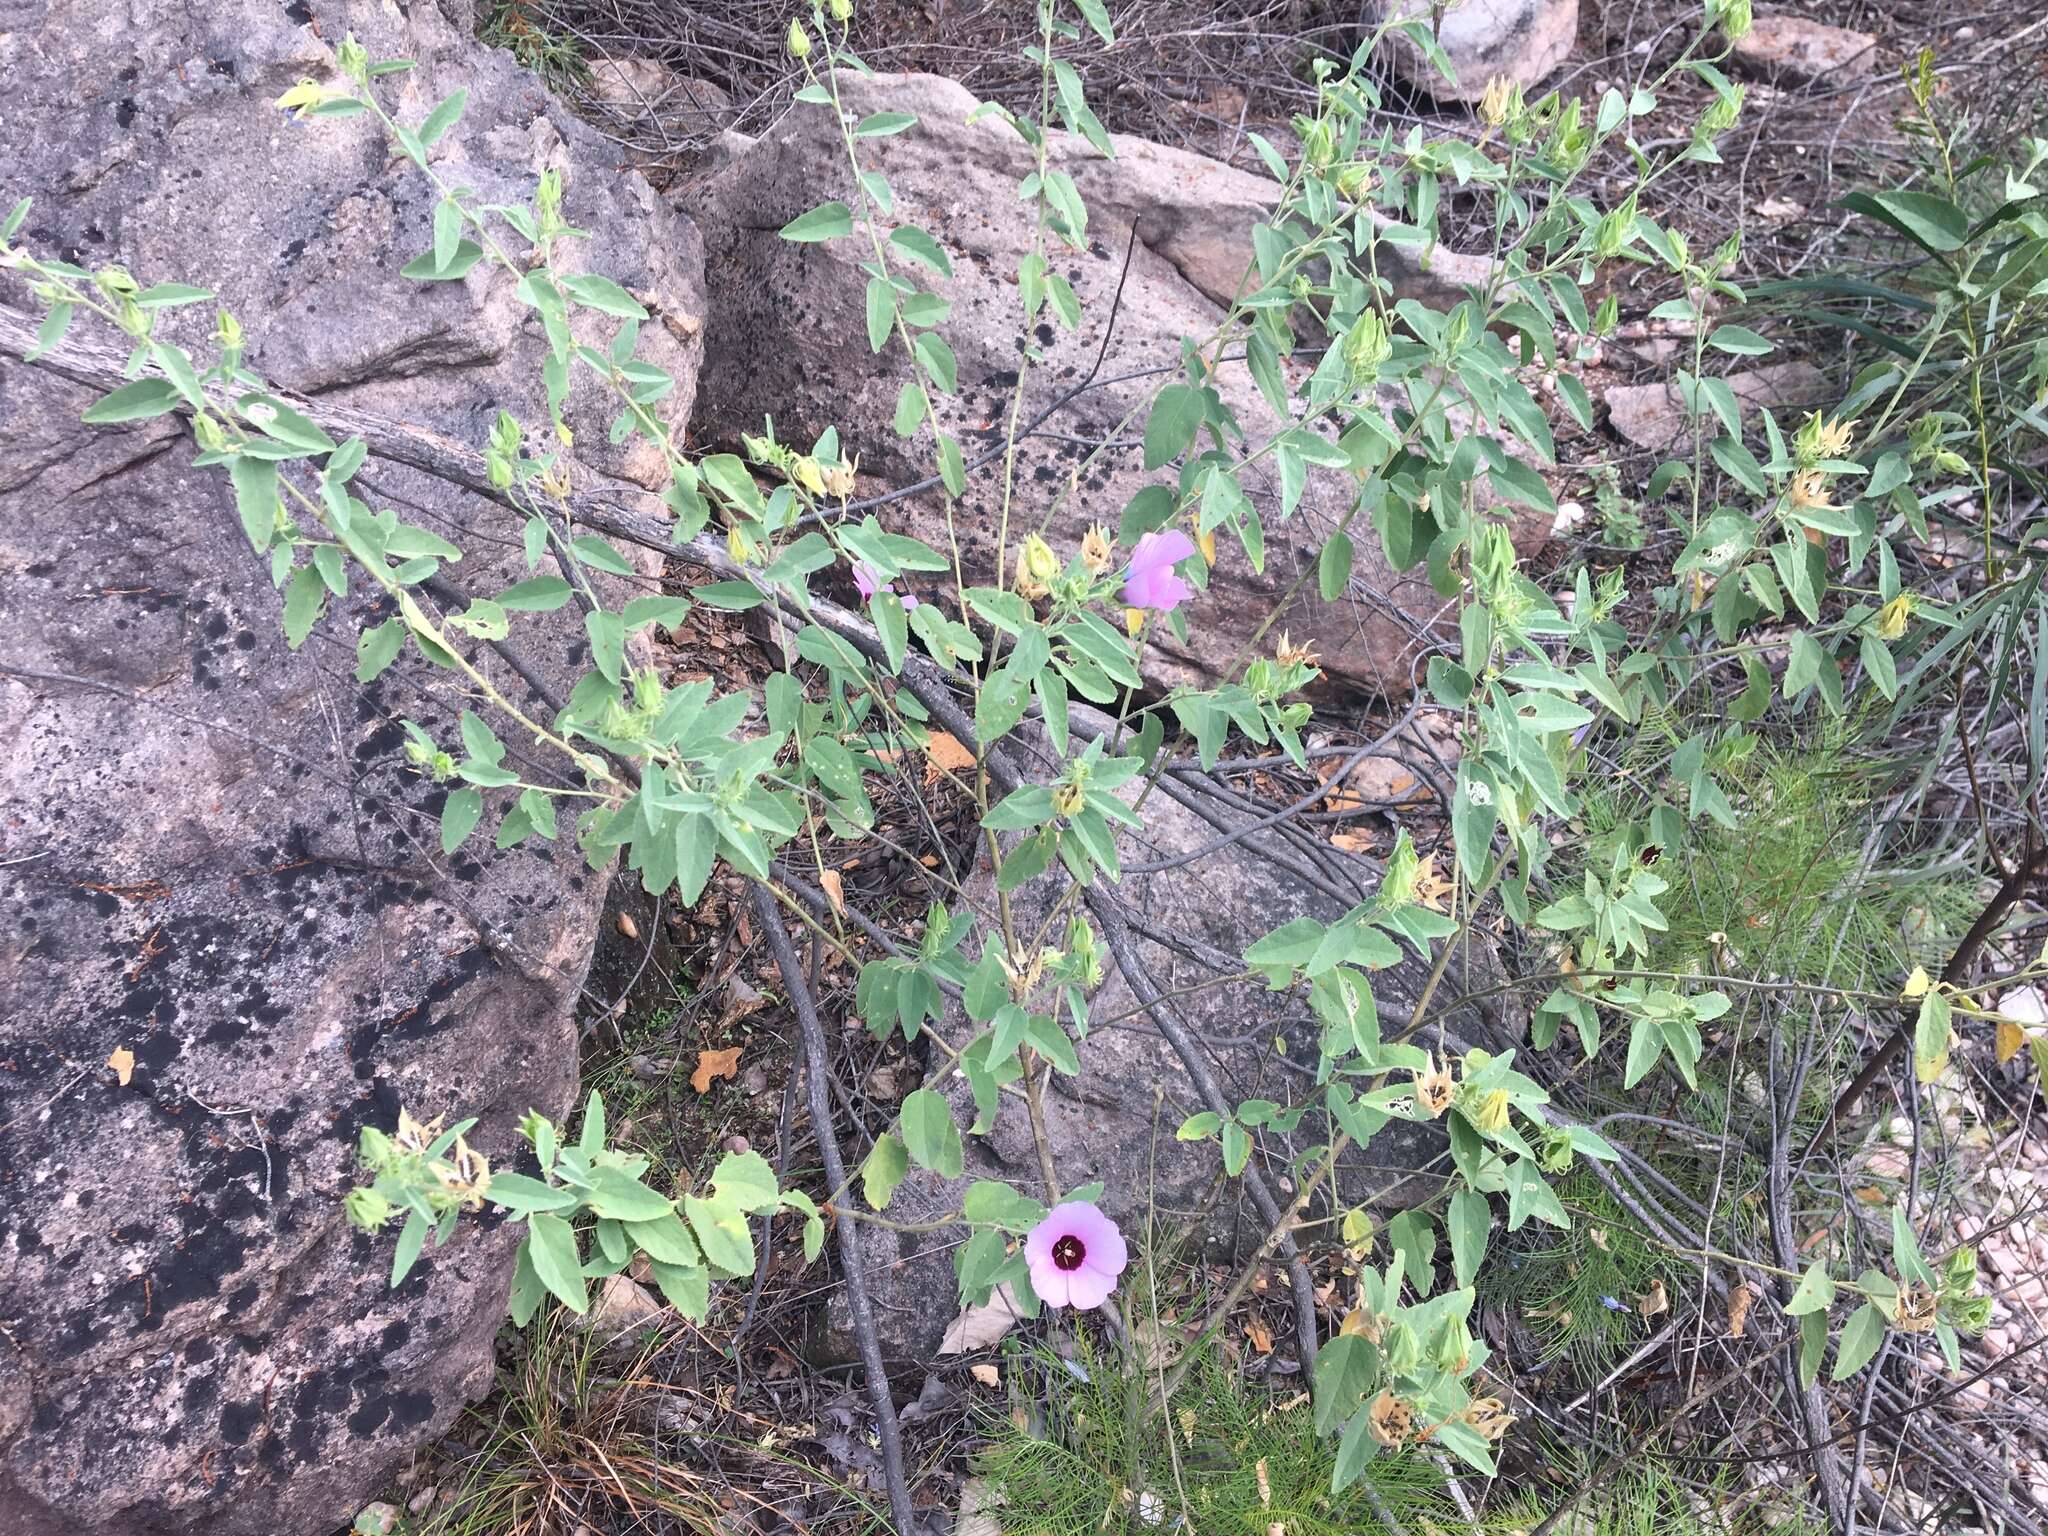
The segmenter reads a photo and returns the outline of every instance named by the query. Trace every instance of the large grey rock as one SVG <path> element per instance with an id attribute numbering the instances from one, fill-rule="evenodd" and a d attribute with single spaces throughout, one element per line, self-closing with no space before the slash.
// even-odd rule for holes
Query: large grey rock
<path id="1" fill-rule="evenodd" d="M 1312 1101 L 1320 1026 L 1299 989 L 1274 993 L 1261 982 L 1213 983 L 1242 969 L 1242 952 L 1252 941 L 1300 916 L 1331 922 L 1377 890 L 1378 877 L 1364 862 L 1313 840 L 1256 834 L 1214 849 L 1225 832 L 1241 831 L 1248 819 L 1212 797 L 1174 785 L 1189 804 L 1158 790 L 1143 806 L 1144 829 L 1120 846 L 1126 867 L 1171 862 L 1155 873 L 1131 873 L 1111 890 L 1135 913 L 1131 934 L 1145 969 L 1173 1014 L 1197 1041 L 1226 1100 Z M 1216 1143 L 1179 1143 L 1173 1133 L 1188 1115 L 1202 1109 L 1182 1060 L 1106 954 L 1106 981 L 1090 998 L 1091 1033 L 1078 1044 L 1079 1076 L 1054 1076 L 1044 1102 L 1046 1129 L 1063 1189 L 1101 1181 L 1101 1206 L 1129 1232 L 1142 1230 L 1149 1207 L 1165 1232 L 1191 1228 L 1212 1258 L 1250 1251 L 1265 1234 L 1265 1224 L 1237 1184 L 1223 1182 Z M 908 1365 L 927 1365 L 959 1306 L 952 1257 L 960 1229 L 915 1234 L 863 1224 L 858 1229 L 885 1354 Z M 964 1177 L 953 1182 L 914 1168 L 886 1211 L 894 1222 L 929 1223 L 958 1212 L 968 1183 L 996 1178 L 1041 1195 L 1038 1152 L 1023 1105 L 1007 1094 L 986 1137 L 967 1136 Z M 1339 1167 L 1340 1210 L 1359 1202 L 1397 1209 L 1413 1202 L 1414 1174 L 1447 1153 L 1439 1126 L 1394 1120 Z M 1406 949 L 1403 962 L 1371 976 L 1386 1039 L 1403 1030 L 1429 973 L 1429 961 Z M 1527 1028 L 1518 1010 L 1489 1001 L 1450 1009 L 1443 1020 L 1456 1037 L 1497 1049 L 1513 1043 Z M 1477 934 L 1466 958 L 1455 958 L 1429 1012 L 1499 976 L 1499 961 Z M 1011 922 L 1022 932 L 1035 933 L 1069 882 L 1059 873 L 1028 884 L 1010 896 Z M 1262 1132 L 1253 1164 L 1283 1188 L 1290 1158 L 1324 1122 L 1312 1112 L 1296 1137 Z M 833 1357 L 852 1357 L 850 1313 L 837 1293 L 825 1310 L 820 1348 Z M 971 1092 L 956 1073 L 944 1090 L 963 1129 L 976 1118 Z M 983 870 L 966 887 L 977 907 L 994 907 L 993 877 Z M 964 1043 L 973 1030 L 957 1012 L 945 1025 L 949 1040 Z"/>
<path id="2" fill-rule="evenodd" d="M 343 1526 L 396 1462 L 488 1384 L 509 1278 L 510 1234 L 474 1222 L 390 1291 L 391 1243 L 350 1234 L 341 1217 L 359 1128 L 397 1115 L 479 1115 L 478 1144 L 507 1159 L 521 1112 L 563 1109 L 575 1082 L 575 1010 L 607 884 L 564 842 L 493 854 L 487 834 L 445 861 L 434 830 L 441 791 L 402 770 L 400 716 L 450 738 L 462 695 L 445 674 L 403 664 L 366 691 L 353 681 L 353 635 L 372 607 L 358 590 L 295 656 L 280 638 L 278 594 L 241 533 L 224 476 L 188 467 L 194 449 L 172 421 L 90 430 L 77 420 L 94 393 L 7 358 L 0 383 L 0 965 L 0 1531 L 7 1536 L 287 1536 Z M 476 442 L 500 405 L 543 424 L 538 341 L 514 330 L 508 279 L 480 267 L 465 282 L 424 288 L 396 275 L 429 241 L 432 193 L 361 118 L 291 123 L 271 103 L 298 76 L 330 73 L 329 45 L 353 30 L 378 56 L 411 56 L 420 69 L 385 82 L 411 122 L 457 84 L 472 87 L 469 116 L 439 152 L 441 173 L 489 201 L 526 202 L 545 163 L 567 168 L 567 216 L 593 233 L 587 260 L 678 316 L 700 310 L 695 234 L 504 58 L 477 50 L 462 8 L 226 0 L 150 7 L 54 0 L 0 34 L 8 192 L 38 199 L 23 239 L 39 252 L 213 287 L 248 329 L 252 365 L 282 384 Z M 517 527 L 499 509 L 375 460 L 358 488 L 472 551 L 449 575 L 482 590 L 520 570 Z M 517 633 L 536 677 L 563 691 L 587 663 L 573 612 Z M 682 378 L 666 409 L 687 412 L 697 358 L 662 326 L 645 345 Z M 594 405 L 575 414 L 579 443 L 604 448 L 606 413 Z M 584 454 L 584 480 L 629 465 Z M 199 306 L 177 317 L 203 334 L 213 314 Z M 126 1084 L 107 1061 L 133 1054 Z"/>
<path id="3" fill-rule="evenodd" d="M 1447 80 L 1421 49 L 1404 34 L 1390 34 L 1382 43 L 1385 58 L 1407 82 L 1441 101 L 1477 103 L 1494 77 L 1505 77 L 1526 88 L 1537 86 L 1564 63 L 1572 51 L 1578 30 L 1579 0 L 1457 0 L 1444 11 L 1435 39 L 1454 69 L 1455 81 Z M 1395 0 L 1380 12 L 1392 11 L 1398 21 L 1430 21 L 1431 0 Z"/>
<path id="4" fill-rule="evenodd" d="M 1056 549 L 1070 554 L 1091 522 L 1115 528 L 1125 506 L 1142 486 L 1173 483 L 1170 472 L 1142 470 L 1140 408 L 1180 356 L 1183 339 L 1210 336 L 1249 267 L 1252 228 L 1268 215 L 1279 190 L 1271 181 L 1187 152 L 1119 136 L 1110 161 L 1066 133 L 1052 134 L 1052 159 L 1073 176 L 1090 213 L 1087 249 L 1050 253 L 1085 307 L 1079 333 L 1061 331 L 1042 313 L 1031 340 L 1046 356 L 1027 376 L 1023 419 L 1073 396 L 1020 450 L 1009 538 L 1036 526 L 1096 441 L 1115 440 L 1044 530 Z M 727 134 L 720 165 L 683 198 L 707 234 L 708 367 L 721 384 L 699 407 L 699 438 L 732 441 L 772 417 L 782 439 L 806 445 L 828 425 L 862 461 L 864 494 L 924 480 L 934 472 L 929 432 L 906 444 L 890 425 L 908 365 L 894 341 L 877 357 L 864 328 L 865 238 L 796 245 L 777 236 L 787 222 L 831 198 L 856 199 L 838 131 L 828 110 L 795 108 L 757 142 Z M 971 460 L 997 445 L 1018 379 L 1021 312 L 1013 274 L 1031 245 L 1033 214 L 1015 190 L 1035 161 L 1016 134 L 988 116 L 969 124 L 978 102 L 958 83 L 930 75 L 858 77 L 842 72 L 839 86 L 850 112 L 910 111 L 920 120 L 909 132 L 862 142 L 864 163 L 888 177 L 897 221 L 920 223 L 952 254 L 953 278 L 914 273 L 953 306 L 941 331 L 957 353 L 960 395 L 941 399 L 942 417 Z M 1310 570 L 1325 533 L 1356 499 L 1351 477 L 1316 471 L 1292 522 L 1280 519 L 1278 489 L 1260 463 L 1245 478 L 1266 522 L 1266 569 L 1256 574 L 1226 532 L 1210 589 L 1191 614 L 1188 646 L 1163 635 L 1145 654 L 1154 683 L 1213 682 L 1299 575 L 1309 576 L 1278 624 L 1315 642 L 1327 674 L 1343 688 L 1405 693 L 1421 633 L 1440 620 L 1444 606 L 1419 569 L 1396 575 L 1361 524 L 1351 594 L 1323 603 Z M 958 552 L 970 583 L 991 581 L 1003 511 L 999 461 L 972 475 L 949 531 L 938 499 L 927 494 L 892 503 L 880 513 L 885 525 Z M 1400 292 L 1447 304 L 1459 296 L 1455 282 L 1483 280 L 1486 264 L 1445 254 L 1427 267 L 1383 243 L 1381 262 Z M 1215 384 L 1257 442 L 1276 425 L 1242 365 L 1224 364 Z"/>

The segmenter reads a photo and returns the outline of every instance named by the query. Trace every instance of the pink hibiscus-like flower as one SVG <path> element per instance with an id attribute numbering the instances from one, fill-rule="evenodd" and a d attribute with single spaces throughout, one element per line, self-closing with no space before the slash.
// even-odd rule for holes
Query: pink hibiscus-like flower
<path id="1" fill-rule="evenodd" d="M 1117 1279 L 1128 1263 L 1127 1244 L 1115 1224 L 1093 1202 L 1071 1201 L 1056 1206 L 1026 1237 L 1025 1251 L 1032 1287 L 1041 1301 L 1051 1307 L 1070 1306 L 1084 1311 L 1100 1306 L 1115 1289 Z"/>
<path id="2" fill-rule="evenodd" d="M 1153 530 L 1141 536 L 1133 552 L 1123 591 L 1123 600 L 1129 608 L 1169 612 L 1193 596 L 1193 589 L 1173 570 L 1176 564 L 1195 555 L 1197 547 L 1187 534 L 1178 529 Z"/>
<path id="3" fill-rule="evenodd" d="M 878 591 L 893 593 L 893 586 L 884 581 L 879 570 L 867 561 L 854 560 L 851 564 L 853 579 L 862 600 L 871 600 Z M 899 599 L 905 611 L 919 607 L 919 601 L 914 595 L 902 594 Z"/>

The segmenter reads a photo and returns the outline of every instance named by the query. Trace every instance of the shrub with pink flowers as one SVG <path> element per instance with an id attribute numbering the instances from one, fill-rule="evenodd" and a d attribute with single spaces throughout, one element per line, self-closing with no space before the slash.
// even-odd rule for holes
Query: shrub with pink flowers
<path id="1" fill-rule="evenodd" d="M 1765 711 L 1894 710 L 1933 685 L 1910 665 L 1957 616 L 1905 591 L 1899 554 L 1958 455 L 1939 443 L 1858 457 L 1856 418 L 1884 410 L 1890 376 L 1861 378 L 1839 411 L 1764 427 L 1759 457 L 1713 358 L 1759 356 L 1771 343 L 1716 313 L 1742 301 L 1735 244 L 1707 252 L 1583 176 L 1598 147 L 1642 138 L 1641 168 L 1713 159 L 1743 95 L 1715 63 L 1748 24 L 1748 0 L 1709 0 L 1705 25 L 1591 104 L 1491 90 L 1472 140 L 1425 142 L 1390 125 L 1368 58 L 1320 59 L 1289 150 L 1254 136 L 1275 188 L 1241 288 L 1213 330 L 1164 361 L 1143 413 L 1144 515 L 1053 544 L 1005 453 L 970 460 L 938 404 L 960 388 L 941 285 L 953 261 L 863 156 L 915 119 L 847 111 L 851 4 L 834 0 L 791 24 L 795 105 L 839 124 L 846 172 L 780 234 L 795 245 L 847 242 L 865 275 L 867 339 L 903 369 L 897 430 L 924 445 L 950 528 L 974 474 L 1007 510 L 985 569 L 890 527 L 886 498 L 856 506 L 856 444 L 747 436 L 736 451 L 694 454 L 652 408 L 676 382 L 634 352 L 648 309 L 578 256 L 554 172 L 522 207 L 486 207 L 444 174 L 435 146 L 465 109 L 459 94 L 401 122 L 382 82 L 402 66 L 343 44 L 338 77 L 287 91 L 294 133 L 368 115 L 441 200 L 412 277 L 450 283 L 489 263 L 546 339 L 547 419 L 497 418 L 480 461 L 531 569 L 517 585 L 452 605 L 436 582 L 462 551 L 383 504 L 364 468 L 382 451 L 268 387 L 224 308 L 207 357 L 166 336 L 161 317 L 208 295 L 30 252 L 15 212 L 0 257 L 47 305 L 41 351 L 90 318 L 134 349 L 133 375 L 86 413 L 91 422 L 184 417 L 200 465 L 219 468 L 294 648 L 337 618 L 350 582 L 379 594 L 381 618 L 348 638 L 366 684 L 407 656 L 433 667 L 469 701 L 454 740 L 411 726 L 406 758 L 439 800 L 438 853 L 558 838 L 685 908 L 722 869 L 859 969 L 853 1005 L 870 1031 L 928 1046 L 932 1075 L 842 1167 L 828 1100 L 813 1099 L 829 1179 L 806 1194 L 755 1151 L 729 1153 L 699 1186 L 673 1189 L 607 1141 L 604 1100 L 593 1095 L 576 1140 L 537 1114 L 522 1127 L 534 1172 L 493 1169 L 468 1146 L 469 1121 L 365 1132 L 353 1220 L 397 1232 L 393 1281 L 486 1203 L 524 1227 L 511 1303 L 521 1322 L 638 1262 L 682 1312 L 703 1317 L 714 1285 L 755 1271 L 754 1218 L 791 1217 L 816 1259 L 832 1217 L 880 1224 L 912 1167 L 955 1181 L 1002 1101 L 1027 1108 L 1037 1153 L 1030 1176 L 965 1186 L 955 1269 L 963 1305 L 1006 1287 L 1022 1314 L 1084 1329 L 1129 1312 L 1140 1196 L 1066 1187 L 1039 1113 L 1052 1080 L 1076 1076 L 1110 953 L 1088 896 L 1114 885 L 1148 797 L 1175 771 L 1213 771 L 1234 741 L 1308 775 L 1318 660 L 1279 628 L 1355 622 L 1356 549 L 1368 539 L 1442 605 L 1420 640 L 1416 687 L 1458 732 L 1429 859 L 1404 824 L 1367 862 L 1371 896 L 1335 922 L 1300 916 L 1259 936 L 1235 959 L 1317 1025 L 1319 1048 L 1265 1100 L 1206 1103 L 1167 1134 L 1213 1148 L 1224 1180 L 1279 1169 L 1288 1201 L 1250 1237 L 1227 1306 L 1284 1237 L 1325 1238 L 1346 1260 L 1329 1318 L 1304 1317 L 1304 1369 L 1344 1487 L 1376 1456 L 1440 1450 L 1485 1473 L 1510 1422 L 1474 1319 L 1475 1280 L 1503 1237 L 1572 1223 L 1555 1185 L 1569 1171 L 1609 1180 L 1631 1150 L 1552 1100 L 1563 1052 L 1617 1063 L 1625 1089 L 1690 1095 L 1738 1017 L 1719 966 L 1656 964 L 1692 847 L 1737 825 L 1733 797 Z M 1587 301 L 1597 275 L 1620 263 L 1668 278 L 1680 294 L 1658 313 L 1689 336 L 1684 391 L 1698 450 L 1657 471 L 1674 518 L 1658 579 L 1627 591 L 1621 564 L 1589 563 L 1539 582 L 1497 509 L 1555 521 L 1553 409 L 1592 427 L 1578 365 L 1616 329 L 1616 300 Z M 995 876 L 993 900 L 932 908 L 917 939 L 857 955 L 837 874 L 817 860 L 819 836 L 875 837 L 874 775 L 943 731 L 968 755 L 954 776 Z M 1906 1214 L 1884 1236 L 1889 1272 L 1784 1244 L 1768 1270 L 1800 1383 L 1860 1370 L 1887 1339 L 1926 1332 L 1949 1355 L 1982 1320 L 1972 1259 L 1927 1258 Z M 1114 154 L 1064 54 L 1114 39 L 1102 0 L 1042 0 L 1037 109 L 985 108 L 1023 144 L 1035 242 L 1014 273 L 1018 329 L 1084 323 L 1061 259 L 1092 238 L 1083 190 L 1047 149 L 1054 131 Z M 612 402 L 616 436 L 656 454 L 674 549 L 717 579 L 609 607 L 603 582 L 634 567 L 578 496 L 561 404 L 573 388 Z M 696 604 L 761 612 L 790 658 L 755 698 L 662 679 L 633 638 Z M 1258 570 L 1283 537 L 1308 552 L 1227 677 L 1163 686 L 1157 646 L 1216 619 L 1215 567 Z M 1518 944 L 1533 1017 L 1525 1047 L 1491 1052 L 1449 1034 L 1442 985 L 1451 953 L 1495 933 Z M 1436 306 L 1391 296 L 1380 258 L 1432 249 L 1451 192 L 1488 199 L 1496 246 L 1485 282 Z M 1338 1196 L 1340 1172 L 1396 1119 L 1442 1129 L 1440 1188 L 1384 1223 Z M 580 607 L 591 667 L 568 697 L 540 709 L 486 655 L 529 612 Z M 1940 1075 L 1968 993 L 1921 971 L 1905 984 L 1921 1081 Z M 1428 975 L 1410 1022 L 1380 1018 L 1374 973 L 1405 958 Z M 1011 922 L 1008 894 L 1039 877 L 1066 882 L 1043 932 Z M 1261 437 L 1212 385 L 1245 369 L 1280 425 Z M 1746 685 L 1725 718 L 1686 719 L 1688 692 L 1732 670 Z M 1706 103 L 1693 122 L 1642 126 L 1677 81 Z M 1345 509 L 1326 526 L 1296 516 L 1311 476 Z M 1893 213 L 1937 242 L 1955 233 L 1915 202 Z M 938 1077 L 964 1082 L 978 1115 L 957 1114 Z M 1251 468 L 1272 466 L 1278 498 L 1245 490 Z M 1427 51 L 1427 22 L 1391 22 Z M 1717 961 L 1751 940 L 1716 932 Z"/>

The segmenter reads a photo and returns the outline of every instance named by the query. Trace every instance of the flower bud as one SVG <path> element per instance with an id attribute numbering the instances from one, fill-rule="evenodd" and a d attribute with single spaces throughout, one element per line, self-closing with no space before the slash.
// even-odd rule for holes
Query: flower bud
<path id="1" fill-rule="evenodd" d="M 1086 801 L 1083 786 L 1077 781 L 1067 780 L 1054 787 L 1052 794 L 1052 807 L 1059 816 L 1070 818 L 1076 815 L 1084 808 Z"/>
<path id="2" fill-rule="evenodd" d="M 1309 166 L 1318 170 L 1328 167 L 1334 157 L 1335 147 L 1332 129 L 1329 123 L 1321 118 L 1310 122 L 1302 135 L 1301 141 L 1304 158 Z"/>
<path id="3" fill-rule="evenodd" d="M 1751 32 L 1753 24 L 1753 13 L 1752 0 L 1716 0 L 1716 20 L 1724 35 L 1730 43 L 1740 42 Z"/>
<path id="4" fill-rule="evenodd" d="M 1353 162 L 1340 169 L 1336 179 L 1338 190 L 1342 196 L 1355 201 L 1371 191 L 1378 182 L 1377 168 L 1368 162 Z"/>
<path id="5" fill-rule="evenodd" d="M 806 57 L 811 51 L 811 42 L 805 30 L 799 21 L 792 19 L 786 40 L 786 49 L 791 56 L 800 60 Z"/>
<path id="6" fill-rule="evenodd" d="M 1352 382 L 1356 386 L 1370 382 L 1379 368 L 1391 355 L 1391 340 L 1386 324 L 1376 309 L 1369 307 L 1362 311 L 1345 336 L 1343 344 L 1343 357 Z"/>
<path id="7" fill-rule="evenodd" d="M 1900 593 L 1885 604 L 1880 611 L 1877 630 L 1880 639 L 1887 641 L 1897 640 L 1905 634 L 1915 601 L 1910 593 Z"/>
<path id="8" fill-rule="evenodd" d="M 1610 292 L 1602 301 L 1595 314 L 1593 328 L 1595 334 L 1603 336 L 1611 334 L 1619 325 L 1618 297 Z"/>
<path id="9" fill-rule="evenodd" d="M 1489 81 L 1479 104 L 1478 113 L 1481 120 L 1490 127 L 1498 128 L 1518 113 L 1522 103 L 1522 93 L 1520 85 L 1504 75 L 1496 75 Z"/>
<path id="10" fill-rule="evenodd" d="M 1495 1089 L 1486 1093 L 1472 1112 L 1470 1117 L 1476 1129 L 1484 1133 L 1494 1133 L 1506 1129 L 1509 1121 L 1510 1099 L 1506 1089 Z"/>
<path id="11" fill-rule="evenodd" d="M 1604 216 L 1596 227 L 1593 238 L 1594 256 L 1600 261 L 1610 260 L 1618 255 L 1625 245 L 1633 223 L 1632 213 L 1625 217 L 1623 210 L 1617 209 Z"/>
<path id="12" fill-rule="evenodd" d="M 1725 92 L 1718 92 L 1702 114 L 1696 129 L 1697 136 L 1704 139 L 1716 137 L 1733 127 L 1739 116 L 1746 94 L 1746 87 L 1736 83 Z"/>
<path id="13" fill-rule="evenodd" d="M 360 84 L 367 84 L 369 61 L 367 52 L 350 32 L 344 39 L 337 51 L 337 66 L 344 76 Z"/>
<path id="14" fill-rule="evenodd" d="M 359 1187 L 351 1190 L 344 1196 L 343 1204 L 346 1218 L 350 1224 L 365 1232 L 376 1232 L 386 1224 L 395 1212 L 391 1202 L 373 1188 Z"/>
<path id="15" fill-rule="evenodd" d="M 1060 566 L 1057 556 L 1042 537 L 1034 533 L 1025 539 L 1019 551 L 1015 586 L 1018 593 L 1031 601 L 1047 596 L 1050 582 L 1059 574 Z"/>
<path id="16" fill-rule="evenodd" d="M 853 0 L 829 0 L 829 12 L 834 20 L 844 23 L 852 18 L 854 11 Z"/>

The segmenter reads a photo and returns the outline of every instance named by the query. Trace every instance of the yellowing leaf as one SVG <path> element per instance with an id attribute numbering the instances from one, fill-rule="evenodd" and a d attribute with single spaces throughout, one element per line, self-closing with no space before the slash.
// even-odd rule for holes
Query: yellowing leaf
<path id="1" fill-rule="evenodd" d="M 105 1064 L 114 1071 L 119 1085 L 124 1087 L 130 1084 L 136 1060 L 134 1053 L 127 1047 L 123 1046 L 113 1051 Z"/>
<path id="2" fill-rule="evenodd" d="M 826 869 L 819 872 L 819 883 L 832 907 L 835 915 L 843 919 L 845 915 L 845 909 L 842 877 L 837 870 Z"/>
<path id="3" fill-rule="evenodd" d="M 989 1387 L 996 1387 L 1000 1385 L 1001 1377 L 999 1368 L 994 1363 L 980 1362 L 970 1366 L 970 1373 L 975 1380 Z"/>
<path id="4" fill-rule="evenodd" d="M 1995 1050 L 1997 1062 L 2002 1066 L 2016 1056 L 2026 1040 L 2025 1032 L 2019 1025 L 2007 1019 L 2002 1018 L 1997 1021 L 1995 1032 Z"/>
<path id="5" fill-rule="evenodd" d="M 1916 966 L 1907 980 L 1901 995 L 1906 1000 L 1918 999 L 1927 993 L 1932 980 L 1924 968 Z"/>
<path id="6" fill-rule="evenodd" d="M 735 1077 L 741 1049 L 738 1045 L 718 1050 L 700 1050 L 697 1065 L 691 1076 L 692 1087 L 701 1095 L 708 1092 L 714 1079 Z"/>

